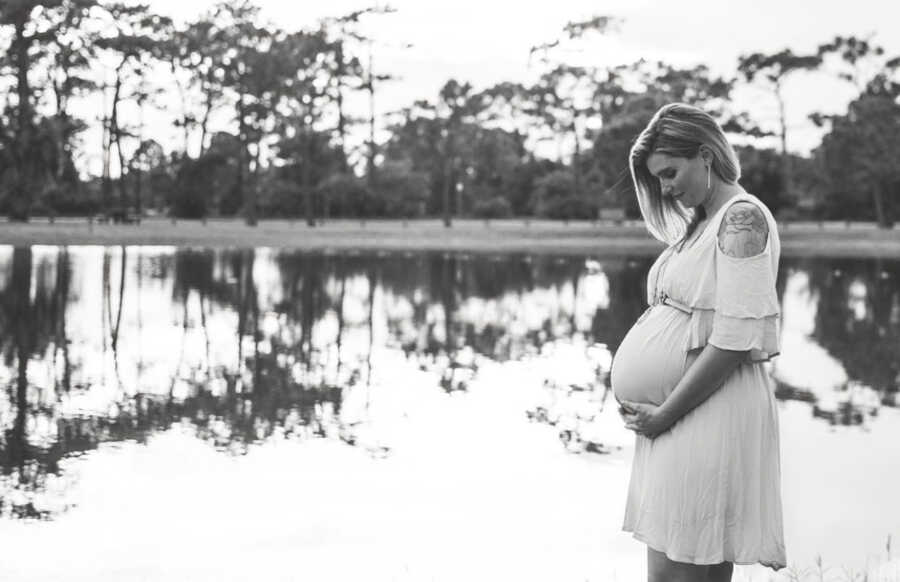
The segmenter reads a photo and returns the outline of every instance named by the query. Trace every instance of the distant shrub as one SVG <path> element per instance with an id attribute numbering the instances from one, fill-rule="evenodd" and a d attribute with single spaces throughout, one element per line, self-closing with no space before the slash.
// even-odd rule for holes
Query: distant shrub
<path id="1" fill-rule="evenodd" d="M 328 175 L 316 188 L 318 194 L 330 208 L 329 216 L 374 216 L 379 210 L 379 201 L 375 199 L 368 187 L 365 180 L 352 174 L 346 173 Z"/>
<path id="2" fill-rule="evenodd" d="M 379 214 L 390 217 L 396 217 L 413 218 L 424 214 L 428 193 L 428 177 L 422 172 L 412 170 L 411 165 L 401 161 L 388 160 L 377 169 L 375 176 L 374 193 L 383 205 Z"/>
<path id="3" fill-rule="evenodd" d="M 569 170 L 556 170 L 538 179 L 535 184 L 535 190 L 532 196 L 532 207 L 536 216 L 557 219 L 595 219 L 597 212 L 597 204 L 589 199 L 587 195 L 581 193 L 577 196 L 573 194 L 574 188 L 574 177 Z"/>
<path id="4" fill-rule="evenodd" d="M 208 211 L 210 191 L 215 171 L 224 163 L 224 157 L 213 154 L 207 154 L 198 159 L 185 159 L 178 170 L 170 200 L 170 212 L 172 216 L 180 218 L 201 218 L 206 216 Z"/>
<path id="5" fill-rule="evenodd" d="M 479 200 L 474 203 L 472 207 L 472 212 L 475 217 L 488 219 L 505 218 L 512 216 L 512 207 L 509 201 L 505 197 L 496 196 L 491 198 L 483 200 Z"/>

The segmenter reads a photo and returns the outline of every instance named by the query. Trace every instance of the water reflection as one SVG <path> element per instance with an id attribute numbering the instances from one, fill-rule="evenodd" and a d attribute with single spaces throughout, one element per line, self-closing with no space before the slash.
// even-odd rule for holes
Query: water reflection
<path id="1" fill-rule="evenodd" d="M 64 254 L 59 258 L 57 276 L 45 261 L 35 267 L 31 248 L 15 249 L 7 267 L 2 286 L 2 327 L 3 371 L 7 402 L 0 406 L 0 416 L 3 420 L 3 434 L 0 443 L 0 463 L 2 467 L 2 480 L 0 484 L 0 514 L 15 517 L 45 517 L 50 511 L 35 506 L 30 496 L 35 492 L 46 489 L 50 480 L 60 472 L 59 461 L 67 451 L 56 435 L 53 427 L 56 415 L 53 401 L 48 397 L 58 388 L 69 390 L 69 367 L 64 352 L 64 378 L 61 387 L 55 377 L 52 385 L 43 390 L 29 382 L 28 363 L 37 353 L 56 358 L 56 345 L 65 345 L 64 313 L 68 284 L 68 265 Z M 6 491 L 14 491 L 18 495 L 8 495 Z"/>
<path id="2" fill-rule="evenodd" d="M 529 420 L 556 427 L 559 438 L 567 451 L 576 453 L 589 452 L 601 454 L 623 449 L 619 439 L 612 436 L 609 431 L 618 424 L 610 412 L 617 407 L 611 395 L 609 376 L 612 360 L 612 354 L 606 345 L 601 343 L 586 344 L 584 337 L 577 335 L 570 341 L 544 344 L 541 351 L 544 381 L 533 408 L 527 410 L 526 415 Z"/>
<path id="3" fill-rule="evenodd" d="M 900 298 L 900 262 L 879 260 L 859 261 L 843 259 L 805 266 L 813 292 L 819 297 L 814 338 L 837 359 L 844 363 L 850 377 L 878 390 L 886 390 L 896 386 L 900 369 Z"/>
<path id="4" fill-rule="evenodd" d="M 877 416 L 881 404 L 897 406 L 897 387 L 900 382 L 900 285 L 900 262 L 875 259 L 869 261 L 835 259 L 826 261 L 805 260 L 789 263 L 781 275 L 784 308 L 782 343 L 790 358 L 776 360 L 777 395 L 783 399 L 793 399 L 810 402 L 815 417 L 824 419 L 830 423 L 846 425 L 865 424 L 869 418 Z"/>
<path id="5" fill-rule="evenodd" d="M 423 394 L 464 395 L 478 378 L 483 362 L 531 361 L 537 365 L 543 386 L 527 405 L 529 419 L 551 426 L 569 451 L 606 453 L 619 446 L 610 429 L 618 420 L 608 402 L 608 371 L 612 353 L 645 307 L 647 259 L 587 260 L 583 257 L 478 256 L 436 253 L 312 254 L 269 250 L 214 250 L 151 248 L 33 248 L 4 249 L 0 258 L 3 393 L 0 397 L 0 515 L 9 518 L 48 518 L 70 507 L 68 462 L 107 443 L 140 442 L 178 425 L 220 451 L 238 455 L 274 439 L 333 439 L 378 458 L 388 456 Z M 900 262 L 843 260 L 786 261 L 778 282 L 784 308 L 783 354 L 772 368 L 780 398 L 807 401 L 811 415 L 834 425 L 875 423 L 881 404 L 895 405 L 900 364 Z"/>

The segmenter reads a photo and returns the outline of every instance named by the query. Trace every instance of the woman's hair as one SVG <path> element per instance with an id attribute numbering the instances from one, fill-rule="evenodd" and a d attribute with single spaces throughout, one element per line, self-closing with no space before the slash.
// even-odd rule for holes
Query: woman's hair
<path id="1" fill-rule="evenodd" d="M 648 230 L 656 238 L 670 245 L 687 239 L 706 214 L 702 206 L 691 211 L 669 197 L 663 197 L 658 179 L 653 176 L 646 167 L 647 157 L 656 152 L 675 157 L 693 158 L 699 155 L 701 146 L 706 146 L 712 153 L 712 171 L 723 181 L 730 184 L 736 183 L 740 176 L 740 165 L 734 150 L 727 140 L 721 127 L 710 115 L 695 107 L 681 103 L 671 103 L 660 108 L 636 140 L 630 151 L 630 169 L 640 209 Z"/>

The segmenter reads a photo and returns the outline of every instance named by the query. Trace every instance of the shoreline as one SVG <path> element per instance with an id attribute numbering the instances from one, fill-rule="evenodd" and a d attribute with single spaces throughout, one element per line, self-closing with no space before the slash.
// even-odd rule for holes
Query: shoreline
<path id="1" fill-rule="evenodd" d="M 498 220 L 455 220 L 451 228 L 445 228 L 440 220 L 334 220 L 311 228 L 301 220 L 261 220 L 256 228 L 247 226 L 240 219 L 190 220 L 146 219 L 140 225 L 92 224 L 83 219 L 58 219 L 53 225 L 43 219 L 27 223 L 0 223 L 0 244 L 16 246 L 44 245 L 59 246 L 101 245 L 106 246 L 171 246 L 225 248 L 267 247 L 315 251 L 443 251 L 447 252 L 616 255 L 656 256 L 664 246 L 649 236 L 640 220 L 618 224 L 608 221 L 572 221 L 567 224 L 558 221 L 514 219 Z M 900 229 L 879 229 L 868 223 L 825 222 L 780 224 L 782 255 L 788 257 L 816 257 L 900 258 Z"/>

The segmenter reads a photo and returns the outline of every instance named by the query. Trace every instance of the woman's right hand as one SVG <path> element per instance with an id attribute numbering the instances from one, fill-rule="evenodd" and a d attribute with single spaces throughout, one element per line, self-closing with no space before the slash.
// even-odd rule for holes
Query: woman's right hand
<path id="1" fill-rule="evenodd" d="M 652 440 L 669 429 L 671 423 L 665 415 L 660 411 L 660 407 L 651 404 L 631 402 L 624 402 L 621 407 L 625 412 L 622 416 L 626 423 L 626 428 L 633 431 L 637 434 L 648 438 Z"/>

